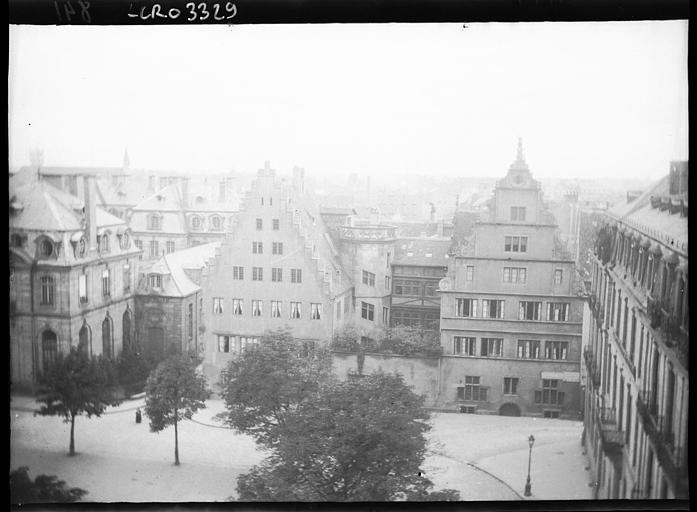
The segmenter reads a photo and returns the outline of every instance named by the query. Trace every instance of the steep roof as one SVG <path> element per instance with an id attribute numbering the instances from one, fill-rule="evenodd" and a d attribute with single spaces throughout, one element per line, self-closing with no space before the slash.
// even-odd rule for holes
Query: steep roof
<path id="1" fill-rule="evenodd" d="M 14 213 L 10 215 L 10 228 L 40 231 L 76 231 L 84 228 L 84 202 L 78 198 L 56 188 L 42 180 L 24 184 L 18 187 L 14 187 L 10 179 L 10 205 Z M 97 227 L 108 227 L 125 225 L 124 221 L 97 207 L 96 212 Z"/>
<path id="2" fill-rule="evenodd" d="M 169 297 L 185 297 L 199 290 L 200 286 L 191 280 L 185 270 L 199 270 L 206 266 L 208 260 L 215 256 L 216 250 L 220 247 L 221 241 L 211 242 L 168 254 L 162 257 L 151 266 L 147 273 L 156 273 L 170 276 L 170 279 L 164 279 L 162 291 L 158 290 L 157 293 Z M 147 293 L 154 293 L 151 289 Z"/>

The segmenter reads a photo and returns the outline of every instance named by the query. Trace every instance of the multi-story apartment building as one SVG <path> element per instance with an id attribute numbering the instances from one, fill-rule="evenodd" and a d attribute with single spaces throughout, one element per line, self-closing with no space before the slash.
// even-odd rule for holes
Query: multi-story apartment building
<path id="1" fill-rule="evenodd" d="M 204 317 L 204 291 L 201 286 L 203 271 L 207 264 L 215 255 L 222 241 L 217 241 L 185 249 L 163 256 L 139 276 L 135 300 L 135 312 L 136 334 L 141 350 L 145 353 L 161 358 L 170 346 L 182 351 L 196 351 L 202 356 L 205 347 L 201 340 L 205 330 Z"/>
<path id="2" fill-rule="evenodd" d="M 449 261 L 449 251 L 452 242 L 451 238 L 436 237 L 434 238 L 404 238 L 397 241 L 395 248 L 395 257 L 392 263 L 390 322 L 391 326 L 403 325 L 439 331 L 441 298 L 438 293 L 439 281 L 447 275 Z"/>
<path id="3" fill-rule="evenodd" d="M 597 498 L 688 498 L 687 468 L 689 384 L 689 338 L 687 194 L 688 166 L 687 161 L 670 163 L 670 174 L 629 202 L 615 206 L 605 213 L 595 246 L 590 301 L 589 341 L 584 353 L 588 377 L 585 398 L 585 444 L 592 463 Z"/>
<path id="4" fill-rule="evenodd" d="M 11 378 L 13 384 L 30 387 L 36 383 L 36 377 L 54 361 L 59 353 L 66 353 L 73 345 L 91 354 L 113 357 L 134 340 L 133 299 L 139 250 L 133 246 L 131 234 L 124 221 L 98 208 L 93 175 L 85 175 L 80 182 L 83 199 L 59 190 L 33 172 L 33 178 L 29 169 L 22 175 L 22 184 L 10 179 L 10 318 Z"/>
<path id="5" fill-rule="evenodd" d="M 328 342 L 334 331 L 354 316 L 355 305 L 350 274 L 343 268 L 338 251 L 327 232 L 317 206 L 305 191 L 302 173 L 296 172 L 291 183 L 279 179 L 267 164 L 258 174 L 242 204 L 232 232 L 226 236 L 216 256 L 204 272 L 205 293 L 204 314 L 206 328 L 204 370 L 211 381 L 216 383 L 220 371 L 230 359 L 255 342 L 265 331 L 286 328 L 297 338 L 311 343 Z"/>
<path id="6" fill-rule="evenodd" d="M 541 186 L 533 177 L 523 157 L 522 146 L 519 141 L 518 155 L 505 178 L 497 182 L 488 217 L 483 216 L 474 224 L 472 240 L 451 259 L 448 277 L 441 280 L 441 340 L 444 353 L 441 366 L 442 386 L 440 401 L 443 407 L 469 412 L 578 418 L 581 401 L 579 379 L 581 352 L 582 301 L 576 292 L 574 265 L 558 242 L 553 216 L 543 206 Z"/>

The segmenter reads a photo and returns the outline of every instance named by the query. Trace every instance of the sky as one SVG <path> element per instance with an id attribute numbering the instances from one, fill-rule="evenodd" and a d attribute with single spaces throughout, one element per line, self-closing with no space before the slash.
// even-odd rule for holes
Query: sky
<path id="1" fill-rule="evenodd" d="M 344 175 L 351 172 L 387 179 L 406 174 L 457 176 L 502 176 L 515 157 L 518 137 L 522 137 L 525 157 L 535 177 L 657 179 L 667 174 L 670 160 L 688 159 L 687 21 L 555 23 L 408 24 L 245 25 L 229 26 L 10 26 L 8 91 L 10 167 L 27 165 L 32 148 L 44 150 L 44 165 L 81 166 L 120 166 L 127 147 L 132 168 L 254 172 L 267 160 L 282 174 L 299 165 L 311 173 Z"/>

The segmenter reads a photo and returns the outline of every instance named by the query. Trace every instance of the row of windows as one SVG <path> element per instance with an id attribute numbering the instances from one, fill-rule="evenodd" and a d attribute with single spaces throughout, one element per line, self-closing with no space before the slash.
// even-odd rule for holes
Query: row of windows
<path id="1" fill-rule="evenodd" d="M 504 251 L 507 252 L 521 252 L 519 253 L 527 252 L 527 246 L 528 236 L 505 236 L 504 245 Z"/>
<path id="2" fill-rule="evenodd" d="M 514 283 L 523 284 L 527 283 L 527 268 L 523 267 L 504 267 L 502 279 L 504 283 Z M 475 268 L 472 264 L 465 267 L 465 280 L 471 283 L 474 279 L 474 274 Z M 563 269 L 554 269 L 554 285 L 561 285 L 563 281 Z"/>
<path id="3" fill-rule="evenodd" d="M 160 251 L 160 244 L 158 240 L 150 240 L 148 247 L 148 253 L 150 258 L 156 258 L 161 256 Z M 165 243 L 166 253 L 168 254 L 176 251 L 176 245 L 174 241 L 166 241 Z M 143 241 L 138 239 L 133 241 L 138 249 L 143 250 Z"/>
<path id="4" fill-rule="evenodd" d="M 375 321 L 375 305 L 361 301 L 361 318 L 370 321 Z M 388 325 L 389 321 L 389 308 L 383 306 L 383 313 L 382 321 L 384 325 Z"/>
<path id="5" fill-rule="evenodd" d="M 477 353 L 477 337 L 454 336 L 452 353 L 456 355 L 487 357 L 503 357 L 503 346 L 504 342 L 503 338 L 480 338 L 479 353 Z M 541 359 L 541 341 L 537 340 L 518 340 L 517 345 L 517 357 L 523 359 Z M 563 341 L 545 341 L 545 359 L 554 360 L 567 360 L 569 342 Z"/>
<path id="6" fill-rule="evenodd" d="M 437 296 L 438 283 L 434 281 L 425 281 L 402 279 L 394 279 L 394 295 L 411 296 Z"/>
<path id="7" fill-rule="evenodd" d="M 457 298 L 455 315 L 459 317 L 480 318 L 492 318 L 501 319 L 505 318 L 504 314 L 505 306 L 505 301 L 496 299 L 481 299 L 481 311 L 479 311 L 479 305 L 480 299 L 461 298 Z M 570 320 L 570 303 L 554 302 L 547 302 L 546 315 L 543 320 L 557 322 L 565 322 Z M 518 320 L 542 320 L 543 301 L 519 301 L 518 314 Z"/>
<path id="8" fill-rule="evenodd" d="M 255 348 L 258 346 L 258 338 L 256 337 L 233 335 L 217 335 L 218 347 L 218 352 L 240 354 L 247 350 Z"/>
<path id="9" fill-rule="evenodd" d="M 489 388 L 481 385 L 481 376 L 465 376 L 463 385 L 457 387 L 456 396 L 457 400 L 466 401 L 479 401 L 483 402 L 487 401 Z M 563 405 L 565 398 L 565 393 L 559 390 L 559 381 L 551 379 L 543 379 L 542 384 L 542 389 L 534 390 L 534 403 L 537 404 L 559 406 Z M 504 395 L 518 395 L 518 390 L 520 379 L 516 377 L 504 377 L 502 385 Z M 551 415 L 545 417 L 557 417 Z"/>
<path id="10" fill-rule="evenodd" d="M 280 220 L 278 219 L 272 219 L 272 229 L 275 230 L 279 230 L 280 228 Z M 261 218 L 256 218 L 256 229 L 258 230 L 262 230 L 263 228 L 263 219 Z"/>
<path id="11" fill-rule="evenodd" d="M 272 242 L 272 255 L 283 255 L 283 242 Z M 263 254 L 263 242 L 257 241 L 252 241 L 252 254 Z"/>
<path id="12" fill-rule="evenodd" d="M 55 305 L 56 288 L 56 279 L 52 276 L 40 276 L 40 289 L 41 295 L 40 300 L 40 304 L 44 306 L 51 306 Z M 81 305 L 89 303 L 88 288 L 88 274 L 86 271 L 78 276 L 78 301 Z M 101 272 L 101 285 L 103 297 L 110 297 L 112 292 L 112 280 L 111 269 L 105 267 Z M 131 272 L 129 264 L 123 264 L 123 292 L 128 294 L 131 290 Z"/>
<path id="13" fill-rule="evenodd" d="M 264 316 L 264 300 L 251 299 L 250 315 L 254 317 L 260 317 Z M 290 301 L 288 311 L 289 318 L 294 319 L 302 319 L 302 302 Z M 270 300 L 270 318 L 282 318 L 284 309 L 282 301 Z M 244 315 L 245 305 L 245 300 L 240 298 L 233 298 L 231 304 L 231 311 L 233 315 L 238 316 Z M 310 303 L 310 318 L 313 320 L 321 320 L 323 317 L 323 306 L 319 303 Z M 213 297 L 213 313 L 217 315 L 224 315 L 224 298 Z"/>

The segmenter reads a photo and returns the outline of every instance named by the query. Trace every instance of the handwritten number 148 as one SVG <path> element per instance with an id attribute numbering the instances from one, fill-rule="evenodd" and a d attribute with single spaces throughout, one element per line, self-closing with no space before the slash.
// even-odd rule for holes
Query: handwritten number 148
<path id="1" fill-rule="evenodd" d="M 54 0 L 54 7 L 58 17 L 58 21 L 61 22 L 65 21 L 69 23 L 73 21 L 73 17 L 79 17 L 86 23 L 91 23 L 91 17 L 89 12 L 90 4 L 89 0 L 78 0 L 74 3 L 78 4 L 79 12 L 75 10 L 70 0 L 61 2 Z"/>

